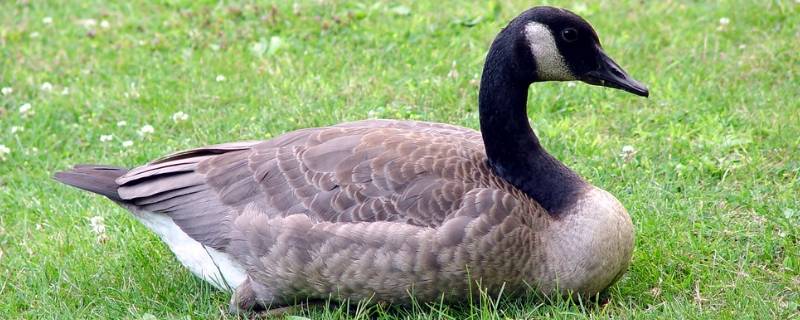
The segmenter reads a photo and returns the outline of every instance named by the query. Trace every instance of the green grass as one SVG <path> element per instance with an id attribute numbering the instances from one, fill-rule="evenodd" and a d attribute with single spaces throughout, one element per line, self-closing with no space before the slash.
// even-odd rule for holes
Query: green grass
<path id="1" fill-rule="evenodd" d="M 451 0 L 405 2 L 313 1 L 252 5 L 247 1 L 144 1 L 29 1 L 0 1 L 0 87 L 13 87 L 12 94 L 0 95 L 0 142 L 11 150 L 0 163 L 0 318 L 224 318 L 229 295 L 214 290 L 181 268 L 167 248 L 122 210 L 107 200 L 58 184 L 49 178 L 53 172 L 76 163 L 98 163 L 134 166 L 173 151 L 212 143 L 273 137 L 292 130 L 372 117 L 432 120 L 477 128 L 477 82 L 488 45 L 498 30 L 533 2 L 474 3 Z M 537 84 L 531 88 L 529 114 L 544 144 L 553 154 L 594 183 L 616 195 L 629 211 L 637 228 L 637 241 L 632 264 L 626 276 L 610 290 L 610 301 L 602 306 L 562 302 L 548 303 L 536 299 L 504 300 L 496 305 L 479 302 L 460 307 L 437 305 L 375 312 L 379 318 L 759 318 L 800 318 L 800 5 L 797 1 L 732 1 L 719 2 L 631 1 L 547 1 L 582 13 L 596 28 L 607 52 L 636 78 L 650 85 L 651 99 L 642 99 L 616 90 L 560 83 Z M 310 310 L 309 317 L 367 317 L 369 312 L 346 313 L 346 307 Z M 108 241 L 98 242 L 88 219 L 104 216 Z M 625 161 L 619 154 L 627 144 L 637 151 Z M 155 132 L 141 138 L 136 132 L 149 123 Z M 21 115 L 19 106 L 30 102 L 34 114 Z M 171 117 L 180 110 L 190 116 L 177 124 Z M 53 85 L 51 93 L 40 89 L 46 81 Z M 100 136 L 112 134 L 113 140 L 101 143 Z"/>

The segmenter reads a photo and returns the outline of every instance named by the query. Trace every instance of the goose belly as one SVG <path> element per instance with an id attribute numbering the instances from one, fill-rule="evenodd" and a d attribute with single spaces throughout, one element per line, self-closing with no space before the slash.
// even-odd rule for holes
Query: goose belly
<path id="1" fill-rule="evenodd" d="M 228 254 L 210 247 L 205 246 L 190 237 L 168 216 L 129 208 L 137 219 L 149 229 L 159 236 L 162 241 L 167 244 L 182 265 L 188 269 L 196 276 L 211 284 L 218 289 L 225 291 L 235 290 L 246 278 L 245 270 L 239 263 Z"/>

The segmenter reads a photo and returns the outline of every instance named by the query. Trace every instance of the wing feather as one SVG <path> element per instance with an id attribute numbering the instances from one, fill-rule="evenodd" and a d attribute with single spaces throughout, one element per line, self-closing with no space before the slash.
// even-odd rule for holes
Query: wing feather
<path id="1" fill-rule="evenodd" d="M 188 234 L 200 242 L 218 249 L 227 247 L 235 230 L 235 222 L 247 209 L 251 216 L 266 220 L 302 214 L 315 223 L 330 222 L 361 222 L 394 221 L 422 227 L 437 227 L 458 211 L 467 193 L 475 187 L 475 177 L 485 173 L 484 157 L 479 133 L 473 130 L 448 125 L 420 122 L 376 120 L 367 120 L 320 128 L 298 130 L 264 142 L 240 142 L 210 146 L 179 152 L 133 170 L 118 179 L 120 198 L 145 210 L 167 214 Z"/>

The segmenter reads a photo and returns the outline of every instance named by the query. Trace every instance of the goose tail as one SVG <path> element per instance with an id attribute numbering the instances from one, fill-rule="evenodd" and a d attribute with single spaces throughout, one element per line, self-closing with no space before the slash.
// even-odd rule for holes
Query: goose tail
<path id="1" fill-rule="evenodd" d="M 67 185 L 105 196 L 114 201 L 122 201 L 119 195 L 118 190 L 119 185 L 116 183 L 116 179 L 130 171 L 128 169 L 117 167 L 102 165 L 75 165 L 72 169 L 55 173 L 53 177 L 56 180 Z"/>

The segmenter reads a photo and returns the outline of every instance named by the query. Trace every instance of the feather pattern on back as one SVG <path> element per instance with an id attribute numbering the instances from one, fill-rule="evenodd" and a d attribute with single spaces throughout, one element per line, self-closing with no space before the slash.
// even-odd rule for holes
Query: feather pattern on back
<path id="1" fill-rule="evenodd" d="M 143 210 L 168 214 L 188 234 L 205 244 L 218 249 L 226 247 L 230 224 L 246 207 L 267 217 L 279 217 L 302 213 L 315 222 L 352 222 L 397 221 L 417 226 L 436 227 L 460 208 L 465 194 L 480 185 L 495 184 L 486 166 L 479 133 L 468 129 L 434 123 L 370 120 L 342 124 L 337 126 L 296 131 L 269 141 L 225 144 L 180 152 L 131 171 L 117 180 L 121 198 Z M 454 134 L 465 139 L 454 139 Z"/>

